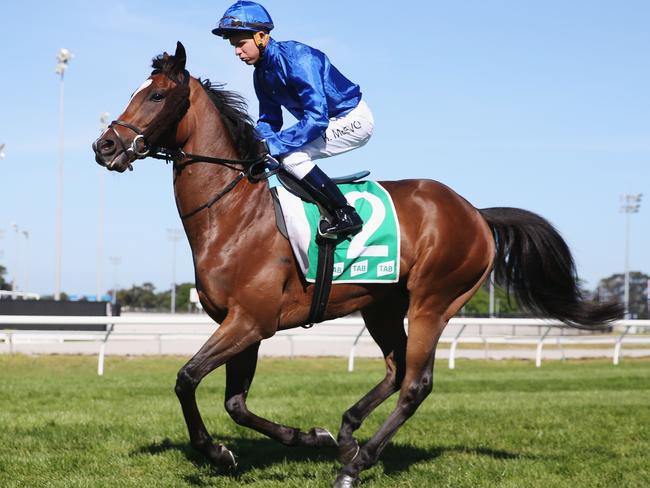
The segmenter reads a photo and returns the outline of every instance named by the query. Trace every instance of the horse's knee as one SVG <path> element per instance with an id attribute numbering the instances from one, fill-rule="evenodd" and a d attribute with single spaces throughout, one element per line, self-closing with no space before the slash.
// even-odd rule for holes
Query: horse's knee
<path id="1" fill-rule="evenodd" d="M 188 368 L 183 367 L 178 372 L 176 381 L 175 390 L 176 395 L 180 398 L 192 393 L 195 391 L 198 384 L 198 382 L 194 376 L 186 369 Z"/>
<path id="2" fill-rule="evenodd" d="M 248 416 L 248 411 L 245 402 L 244 398 L 240 395 L 235 395 L 225 401 L 224 405 L 226 410 L 235 423 L 240 425 L 244 425 Z"/>

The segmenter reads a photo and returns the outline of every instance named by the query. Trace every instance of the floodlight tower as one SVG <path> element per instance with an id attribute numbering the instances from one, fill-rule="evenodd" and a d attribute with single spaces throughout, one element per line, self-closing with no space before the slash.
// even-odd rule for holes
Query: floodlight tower
<path id="1" fill-rule="evenodd" d="M 629 252 L 630 230 L 630 215 L 639 212 L 642 195 L 641 193 L 637 194 L 625 194 L 621 195 L 621 212 L 625 213 L 626 220 L 625 237 L 625 257 L 624 280 L 624 296 L 625 318 L 630 318 L 629 307 L 630 294 L 629 289 L 630 285 L 629 281 Z"/>
<path id="2" fill-rule="evenodd" d="M 182 238 L 182 230 L 175 228 L 167 228 L 168 240 L 172 241 L 172 273 L 171 296 L 171 313 L 175 315 L 176 301 L 176 250 L 178 241 Z"/>
<path id="3" fill-rule="evenodd" d="M 112 304 L 116 306 L 117 300 L 117 280 L 118 268 L 121 263 L 121 257 L 117 256 L 112 256 L 108 258 L 114 268 L 113 271 L 113 291 Z"/>
<path id="4" fill-rule="evenodd" d="M 73 55 L 69 50 L 62 48 L 57 55 L 57 64 L 55 68 L 55 73 L 60 76 L 60 91 L 59 130 L 59 160 L 57 194 L 56 242 L 55 290 L 54 295 L 54 300 L 60 300 L 61 292 L 61 267 L 62 245 L 62 202 L 63 180 L 64 146 L 64 74 Z"/>
<path id="5" fill-rule="evenodd" d="M 22 234 L 25 240 L 24 257 L 24 274 L 23 291 L 27 293 L 29 290 L 29 270 L 30 266 L 29 259 L 30 258 L 29 253 L 29 239 L 30 235 L 29 231 L 23 229 Z"/>
<path id="6" fill-rule="evenodd" d="M 97 258 L 96 294 L 96 300 L 100 301 L 102 295 L 104 254 L 103 250 L 104 238 L 104 178 L 105 172 L 104 168 L 100 167 L 99 178 L 99 204 L 98 227 Z M 108 112 L 103 112 L 100 116 L 100 132 L 104 132 L 107 128 L 110 115 Z"/>
<path id="7" fill-rule="evenodd" d="M 14 245 L 15 249 L 14 254 L 14 268 L 12 274 L 12 282 L 11 289 L 14 293 L 18 291 L 18 278 L 19 256 L 19 238 L 20 228 L 16 223 L 12 223 L 11 226 L 14 232 Z"/>

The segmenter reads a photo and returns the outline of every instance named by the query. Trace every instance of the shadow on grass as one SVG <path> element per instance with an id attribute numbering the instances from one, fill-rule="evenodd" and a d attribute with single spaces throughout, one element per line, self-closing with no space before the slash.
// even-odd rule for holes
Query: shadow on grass
<path id="1" fill-rule="evenodd" d="M 262 469 L 281 463 L 298 463 L 321 462 L 339 465 L 336 459 L 336 450 L 332 448 L 313 449 L 315 448 L 287 447 L 273 440 L 264 438 L 254 439 L 223 437 L 221 441 L 237 455 L 238 467 L 232 472 L 219 472 L 206 458 L 187 443 L 172 442 L 168 439 L 144 446 L 131 454 L 134 455 L 147 454 L 156 455 L 171 451 L 180 452 L 192 463 L 199 468 L 205 468 L 214 477 L 225 476 L 234 480 L 252 469 Z M 456 453 L 485 456 L 500 460 L 506 460 L 530 458 L 532 456 L 500 450 L 496 450 L 480 446 L 473 447 L 461 446 L 436 447 L 427 449 L 397 443 L 388 445 L 379 458 L 386 474 L 398 474 L 407 470 L 410 466 L 419 462 L 430 461 L 449 453 Z M 206 482 L 198 475 L 185 478 L 187 482 L 194 485 L 202 485 Z"/>
<path id="2" fill-rule="evenodd" d="M 408 470 L 410 466 L 419 462 L 427 461 L 431 461 L 445 454 L 452 453 L 457 453 L 484 456 L 499 460 L 505 460 L 529 458 L 531 456 L 500 450 L 496 450 L 485 447 L 454 446 L 440 447 L 436 447 L 428 449 L 423 449 L 408 445 L 394 444 L 389 444 L 381 454 L 380 460 L 383 464 L 385 474 L 396 474 Z"/>

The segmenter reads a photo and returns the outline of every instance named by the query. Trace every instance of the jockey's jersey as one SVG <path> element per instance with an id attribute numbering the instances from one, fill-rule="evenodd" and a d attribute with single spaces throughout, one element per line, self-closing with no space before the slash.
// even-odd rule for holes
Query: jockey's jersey
<path id="1" fill-rule="evenodd" d="M 254 78 L 255 91 L 259 101 L 259 118 L 256 129 L 261 138 L 265 139 L 272 155 L 281 156 L 298 149 L 323 134 L 329 123 L 329 119 L 342 116 L 357 106 L 362 96 L 360 87 L 344 77 L 323 52 L 301 43 L 294 41 L 281 42 L 270 39 L 262 57 L 255 65 Z M 281 107 L 285 107 L 299 122 L 282 131 L 283 120 Z"/>

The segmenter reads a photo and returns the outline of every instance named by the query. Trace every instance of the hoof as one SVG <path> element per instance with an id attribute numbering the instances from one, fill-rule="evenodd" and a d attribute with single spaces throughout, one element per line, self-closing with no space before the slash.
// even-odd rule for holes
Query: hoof
<path id="1" fill-rule="evenodd" d="M 332 488 L 352 488 L 355 484 L 356 479 L 349 475 L 341 474 L 337 476 Z"/>
<path id="2" fill-rule="evenodd" d="M 336 440 L 328 430 L 316 427 L 317 428 L 312 428 L 309 432 L 309 436 L 313 438 L 315 441 L 314 447 L 338 447 L 338 444 Z"/>
<path id="3" fill-rule="evenodd" d="M 353 438 L 350 442 L 344 445 L 340 445 L 338 453 L 337 458 L 340 463 L 344 465 L 348 464 L 354 460 L 358 454 L 360 449 L 357 441 Z"/>
<path id="4" fill-rule="evenodd" d="M 208 449 L 206 454 L 210 461 L 218 468 L 222 470 L 230 470 L 236 467 L 237 465 L 236 459 L 233 453 L 222 444 L 211 445 Z"/>

